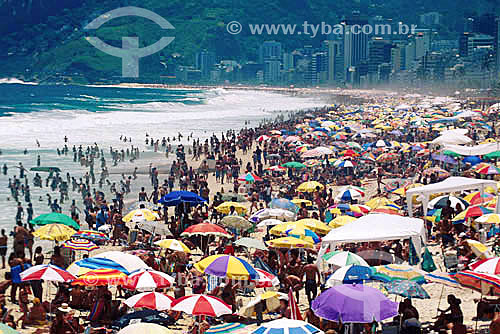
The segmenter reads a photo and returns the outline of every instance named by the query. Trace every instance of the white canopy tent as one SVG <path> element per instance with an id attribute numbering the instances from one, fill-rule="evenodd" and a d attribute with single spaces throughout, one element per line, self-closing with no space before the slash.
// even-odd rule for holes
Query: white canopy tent
<path id="1" fill-rule="evenodd" d="M 484 155 L 498 151 L 500 151 L 500 143 L 488 143 L 484 144 L 481 144 L 473 146 L 466 146 L 447 144 L 444 145 L 444 150 L 449 150 L 464 156 L 480 155 Z"/>
<path id="2" fill-rule="evenodd" d="M 399 216 L 400 215 L 380 214 L 368 214 L 348 224 L 332 230 L 323 238 L 319 257 L 324 254 L 329 246 L 333 248 L 336 244 L 354 242 L 367 242 L 389 240 L 411 239 L 418 255 L 420 254 L 421 244 L 426 244 L 426 232 L 424 223 L 422 219 Z"/>
<path id="3" fill-rule="evenodd" d="M 427 213 L 427 208 L 430 195 L 437 193 L 448 193 L 469 190 L 479 190 L 483 196 L 484 192 L 484 189 L 489 186 L 493 187 L 496 191 L 497 187 L 496 182 L 491 180 L 475 179 L 463 177 L 449 177 L 443 181 L 436 183 L 410 189 L 406 193 L 406 198 L 408 205 L 408 213 L 411 218 L 413 214 L 413 203 L 411 199 L 415 196 L 420 196 L 419 199 L 421 199 L 424 211 L 424 217 Z"/>
<path id="4" fill-rule="evenodd" d="M 464 135 L 456 133 L 450 132 L 447 133 L 442 135 L 434 139 L 431 143 L 436 145 L 440 145 L 467 144 L 472 142 L 472 139 Z"/>

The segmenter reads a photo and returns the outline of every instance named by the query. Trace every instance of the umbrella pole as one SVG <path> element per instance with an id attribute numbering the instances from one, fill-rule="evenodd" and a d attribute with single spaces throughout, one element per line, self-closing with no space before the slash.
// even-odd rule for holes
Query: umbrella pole
<path id="1" fill-rule="evenodd" d="M 444 285 L 442 285 L 442 288 L 440 296 L 438 303 L 437 312 L 436 316 L 440 315 L 439 314 L 439 310 L 442 297 L 444 289 Z"/>

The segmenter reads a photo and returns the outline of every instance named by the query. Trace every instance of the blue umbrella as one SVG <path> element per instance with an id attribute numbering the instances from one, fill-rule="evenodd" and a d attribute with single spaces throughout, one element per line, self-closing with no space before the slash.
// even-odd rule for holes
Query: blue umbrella
<path id="1" fill-rule="evenodd" d="M 369 267 L 357 265 L 349 265 L 349 266 L 339 268 L 333 274 L 329 276 L 326 282 L 326 286 L 329 287 L 341 284 L 350 284 L 361 283 L 371 280 L 372 273 L 372 269 Z"/>
<path id="2" fill-rule="evenodd" d="M 310 324 L 303 321 L 298 320 L 286 319 L 280 319 L 272 321 L 263 324 L 251 333 L 254 334 L 309 334 L 322 333 L 322 331 Z"/>
<path id="3" fill-rule="evenodd" d="M 453 164 L 457 164 L 457 161 L 451 157 L 443 154 L 432 154 L 432 156 L 431 156 L 433 160 L 441 161 L 447 163 Z"/>
<path id="4" fill-rule="evenodd" d="M 298 206 L 295 204 L 290 200 L 283 198 L 275 198 L 269 203 L 269 207 L 272 208 L 278 208 L 288 210 L 292 212 L 297 213 L 299 210 Z"/>
<path id="5" fill-rule="evenodd" d="M 158 202 L 167 206 L 174 206 L 178 205 L 182 203 L 199 204 L 206 202 L 207 200 L 197 195 L 196 193 L 187 191 L 174 191 L 162 197 Z"/>
<path id="6" fill-rule="evenodd" d="M 478 156 L 468 156 L 463 159 L 464 163 L 469 163 L 474 166 L 482 161 Z"/>
<path id="7" fill-rule="evenodd" d="M 426 291 L 417 283 L 412 281 L 406 280 L 401 280 L 399 281 L 392 281 L 384 284 L 385 289 L 390 293 L 402 296 L 406 298 L 430 299 L 430 297 Z"/>

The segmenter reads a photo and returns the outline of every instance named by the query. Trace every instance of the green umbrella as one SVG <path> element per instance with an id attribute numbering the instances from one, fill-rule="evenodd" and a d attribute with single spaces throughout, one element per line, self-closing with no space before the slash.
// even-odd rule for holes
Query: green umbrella
<path id="1" fill-rule="evenodd" d="M 65 214 L 52 212 L 53 213 L 43 214 L 34 219 L 30 221 L 31 224 L 36 225 L 46 225 L 56 223 L 65 225 L 73 228 L 77 230 L 80 228 L 79 224 Z"/>
<path id="2" fill-rule="evenodd" d="M 442 153 L 445 155 L 455 157 L 460 157 L 461 155 L 455 152 L 448 150 L 446 150 Z"/>
<path id="3" fill-rule="evenodd" d="M 291 161 L 293 162 L 288 162 L 283 164 L 282 167 L 292 168 L 301 169 L 299 168 L 304 168 L 307 166 L 299 162 Z"/>
<path id="4" fill-rule="evenodd" d="M 490 158 L 499 158 L 500 156 L 500 151 L 496 151 L 485 155 L 484 157 L 492 159 Z"/>
<path id="5" fill-rule="evenodd" d="M 30 168 L 30 171 L 41 172 L 61 172 L 60 168 L 56 167 L 42 167 L 38 166 L 40 167 L 34 167 Z"/>

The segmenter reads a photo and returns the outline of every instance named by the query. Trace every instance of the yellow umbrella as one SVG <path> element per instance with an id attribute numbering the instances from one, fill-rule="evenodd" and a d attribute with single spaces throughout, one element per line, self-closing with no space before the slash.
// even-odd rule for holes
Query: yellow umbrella
<path id="1" fill-rule="evenodd" d="M 148 209 L 142 208 L 143 209 L 139 209 L 133 210 L 123 217 L 122 219 L 124 222 L 139 221 L 154 221 L 158 219 L 159 219 L 159 215 L 154 212 Z"/>
<path id="2" fill-rule="evenodd" d="M 228 201 L 230 202 L 225 202 L 221 204 L 215 208 L 218 212 L 226 214 L 229 214 L 230 212 L 230 208 L 233 207 L 234 207 L 236 212 L 239 214 L 246 213 L 247 209 L 246 207 L 239 203 L 235 202 L 232 202 Z"/>
<path id="3" fill-rule="evenodd" d="M 181 241 L 174 239 L 165 239 L 155 242 L 155 245 L 165 249 L 171 249 L 169 250 L 179 251 L 187 253 L 191 253 L 190 249 Z"/>
<path id="4" fill-rule="evenodd" d="M 265 301 L 265 308 L 264 313 L 268 313 L 273 312 L 279 309 L 280 305 L 280 300 L 288 300 L 287 294 L 282 293 L 274 291 L 266 291 L 249 302 L 246 306 L 241 309 L 239 313 L 243 316 L 248 318 L 255 315 L 255 307 L 260 301 Z"/>
<path id="5" fill-rule="evenodd" d="M 314 248 L 314 244 L 310 243 L 310 242 L 293 237 L 284 237 L 282 238 L 274 239 L 267 242 L 267 243 L 270 247 L 281 248 L 307 248 L 311 249 Z"/>
<path id="6" fill-rule="evenodd" d="M 295 198 L 290 201 L 295 204 L 300 207 L 301 207 L 302 203 L 304 203 L 306 207 L 312 206 L 312 202 L 309 200 L 297 198 Z"/>
<path id="7" fill-rule="evenodd" d="M 384 197 L 376 197 L 372 199 L 365 203 L 365 205 L 369 206 L 372 209 L 374 209 L 378 207 L 387 205 L 388 204 L 395 204 L 388 199 Z"/>
<path id="8" fill-rule="evenodd" d="M 490 252 L 488 247 L 478 241 L 474 240 L 467 240 L 468 245 L 470 246 L 474 254 L 479 257 L 483 259 L 489 258 L 493 257 Z"/>
<path id="9" fill-rule="evenodd" d="M 417 187 L 423 186 L 423 184 L 419 183 L 414 183 L 407 186 L 401 187 L 392 192 L 401 196 L 406 196 L 407 189 L 408 190 Z"/>
<path id="10" fill-rule="evenodd" d="M 306 227 L 303 223 L 293 222 L 288 222 L 280 224 L 279 224 L 272 227 L 269 231 L 270 234 L 277 236 L 286 235 L 286 231 L 291 229 L 298 228 L 306 228 Z"/>
<path id="11" fill-rule="evenodd" d="M 331 222 L 330 220 L 329 226 L 333 228 L 337 228 L 352 222 L 356 220 L 357 218 L 351 216 L 345 215 L 343 216 L 339 216 L 334 219 Z"/>
<path id="12" fill-rule="evenodd" d="M 314 232 L 317 233 L 322 234 L 326 234 L 331 231 L 331 229 L 328 225 L 324 223 L 319 220 L 311 218 L 306 218 L 296 221 L 296 222 L 304 225 Z"/>
<path id="13" fill-rule="evenodd" d="M 316 192 L 318 189 L 319 187 L 319 190 L 323 190 L 324 189 L 324 185 L 316 181 L 310 181 L 302 183 L 298 186 L 297 191 L 302 192 Z"/>
<path id="14" fill-rule="evenodd" d="M 71 238 L 72 235 L 76 233 L 74 229 L 62 224 L 48 224 L 36 230 L 33 234 L 34 236 L 44 240 L 65 241 Z"/>

